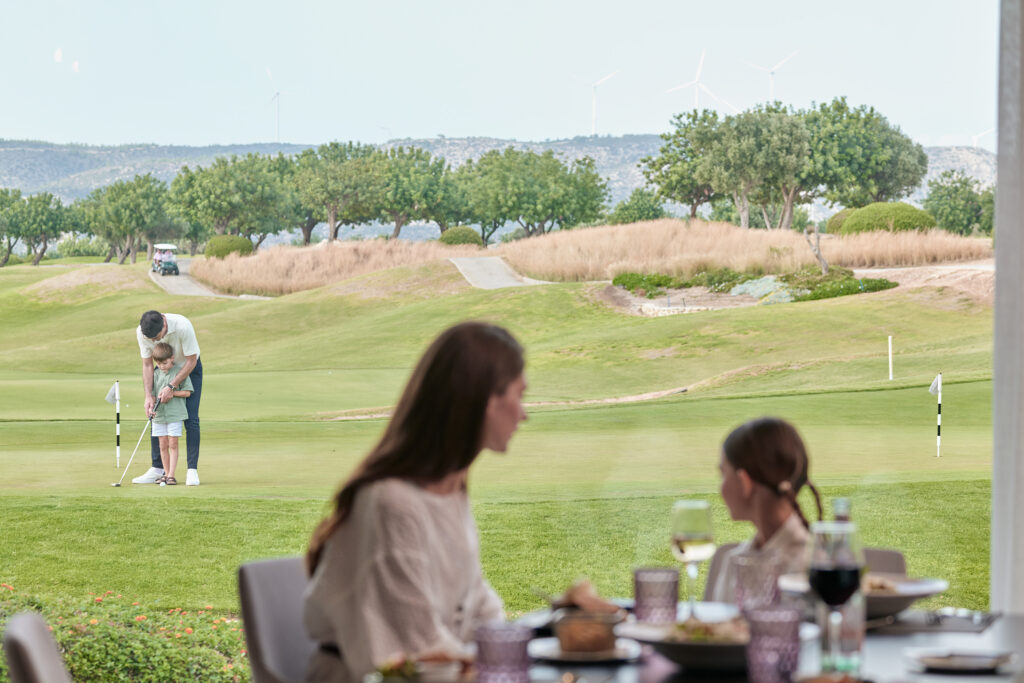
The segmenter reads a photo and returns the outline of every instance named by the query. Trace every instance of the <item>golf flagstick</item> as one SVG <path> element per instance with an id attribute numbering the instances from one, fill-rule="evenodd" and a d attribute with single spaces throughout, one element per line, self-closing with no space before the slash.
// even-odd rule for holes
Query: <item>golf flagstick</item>
<path id="1" fill-rule="evenodd" d="M 941 457 L 941 415 L 942 393 L 942 373 L 940 372 L 933 381 L 929 389 L 929 393 L 933 395 L 937 395 L 937 430 L 936 453 L 936 457 Z"/>
<path id="2" fill-rule="evenodd" d="M 115 468 L 119 468 L 120 454 L 120 404 L 119 381 L 116 380 L 106 395 L 105 400 L 115 406 Z"/>
<path id="3" fill-rule="evenodd" d="M 142 440 L 152 423 L 153 416 L 151 414 L 142 432 L 140 435 L 139 440 L 131 456 L 119 481 L 111 484 L 114 487 L 120 487 L 127 472 L 130 468 L 133 459 L 142 441 Z"/>

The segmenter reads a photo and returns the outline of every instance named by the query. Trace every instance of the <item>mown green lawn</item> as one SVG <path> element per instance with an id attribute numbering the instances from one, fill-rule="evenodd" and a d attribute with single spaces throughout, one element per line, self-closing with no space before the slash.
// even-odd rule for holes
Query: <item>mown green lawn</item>
<path id="1" fill-rule="evenodd" d="M 332 421 L 341 412 L 370 412 L 393 403 L 418 355 L 439 329 L 464 318 L 484 318 L 506 324 L 528 348 L 528 401 L 575 401 L 686 387 L 689 391 L 656 401 L 610 405 L 550 405 L 534 409 L 506 455 L 485 454 L 472 472 L 471 494 L 480 526 L 484 569 L 513 613 L 537 607 L 531 585 L 554 591 L 579 575 L 590 575 L 605 594 L 628 595 L 631 567 L 672 562 L 667 543 L 668 509 L 678 496 L 703 496 L 714 501 L 718 539 L 733 541 L 751 534 L 748 526 L 728 521 L 717 494 L 717 448 L 731 427 L 764 413 L 788 417 L 802 430 L 811 452 L 813 476 L 827 497 L 850 495 L 865 544 L 903 548 L 913 574 L 948 577 L 952 589 L 931 603 L 983 608 L 987 603 L 991 428 L 991 310 L 932 291 L 862 295 L 840 299 L 653 319 L 627 317 L 599 304 L 593 285 L 571 284 L 425 298 L 396 288 L 393 297 L 368 299 L 331 294 L 330 288 L 264 301 L 169 297 L 147 280 L 144 264 L 120 267 L 124 288 L 75 284 L 74 268 L 0 268 L 0 581 L 45 600 L 115 591 L 150 605 L 192 608 L 209 604 L 222 613 L 237 612 L 236 565 L 255 558 L 301 553 L 334 488 L 380 433 L 384 420 Z M 141 312 L 150 308 L 188 314 L 198 329 L 204 367 L 202 487 L 114 487 L 113 410 L 102 398 L 115 378 L 122 381 L 122 467 L 142 430 L 140 365 L 133 331 Z M 925 389 L 939 370 L 944 373 L 943 458 L 935 458 L 935 400 Z M 889 382 L 885 338 L 895 336 L 896 377 Z M 59 293 L 40 294 L 38 282 L 61 276 Z M 145 470 L 148 453 L 144 444 L 128 477 Z M 437 277 L 457 277 L 446 264 L 437 264 Z"/>

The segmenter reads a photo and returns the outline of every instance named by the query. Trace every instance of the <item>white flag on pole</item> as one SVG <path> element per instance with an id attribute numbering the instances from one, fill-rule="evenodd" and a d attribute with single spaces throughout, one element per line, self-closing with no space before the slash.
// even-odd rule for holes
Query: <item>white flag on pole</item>
<path id="1" fill-rule="evenodd" d="M 106 401 L 111 404 L 115 404 L 116 400 L 117 386 L 117 381 L 111 387 L 107 394 L 105 398 Z"/>
<path id="2" fill-rule="evenodd" d="M 936 376 L 936 377 L 931 384 L 929 389 L 929 393 L 933 395 L 937 395 L 941 389 L 941 373 Z"/>

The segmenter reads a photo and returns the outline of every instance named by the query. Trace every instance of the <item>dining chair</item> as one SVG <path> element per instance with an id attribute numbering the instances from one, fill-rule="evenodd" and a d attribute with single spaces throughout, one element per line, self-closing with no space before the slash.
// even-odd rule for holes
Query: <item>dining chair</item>
<path id="1" fill-rule="evenodd" d="M 253 682 L 258 683 L 298 683 L 304 680 L 310 658 L 318 645 L 307 636 L 303 621 L 303 595 L 308 580 L 302 557 L 286 557 L 242 564 L 238 569 L 239 590 L 244 628 Z"/>
<path id="2" fill-rule="evenodd" d="M 31 612 L 16 614 L 8 620 L 3 639 L 3 646 L 7 661 L 8 674 L 12 683 L 72 683 L 72 679 L 66 669 L 61 655 L 45 620 L 38 614 Z"/>
<path id="3" fill-rule="evenodd" d="M 711 601 L 711 596 L 712 588 L 720 571 L 726 555 L 736 547 L 739 543 L 726 543 L 718 546 L 709 563 L 708 571 L 705 584 L 703 596 L 703 601 Z"/>
<path id="4" fill-rule="evenodd" d="M 871 572 L 898 574 L 907 575 L 905 556 L 898 550 L 871 547 L 864 547 L 864 552 L 866 568 Z"/>
<path id="5" fill-rule="evenodd" d="M 897 550 L 873 547 L 864 547 L 865 566 L 872 572 L 898 574 L 906 575 L 906 562 L 903 553 Z M 738 543 L 727 543 L 719 546 L 710 561 L 705 586 L 703 599 L 708 602 L 711 598 L 711 589 L 720 571 L 726 555 L 736 547 Z"/>

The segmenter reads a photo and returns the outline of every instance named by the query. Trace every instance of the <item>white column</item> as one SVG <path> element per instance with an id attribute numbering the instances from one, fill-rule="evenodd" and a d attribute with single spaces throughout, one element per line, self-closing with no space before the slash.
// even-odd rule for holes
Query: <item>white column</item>
<path id="1" fill-rule="evenodd" d="M 1024 298 L 1024 274 L 1021 267 L 1024 262 L 1024 117 L 1024 0 L 1000 0 L 1000 21 L 998 125 L 998 182 L 996 196 L 996 268 L 993 391 L 993 453 L 990 609 L 1013 613 L 1024 613 L 1024 460 Z"/>

